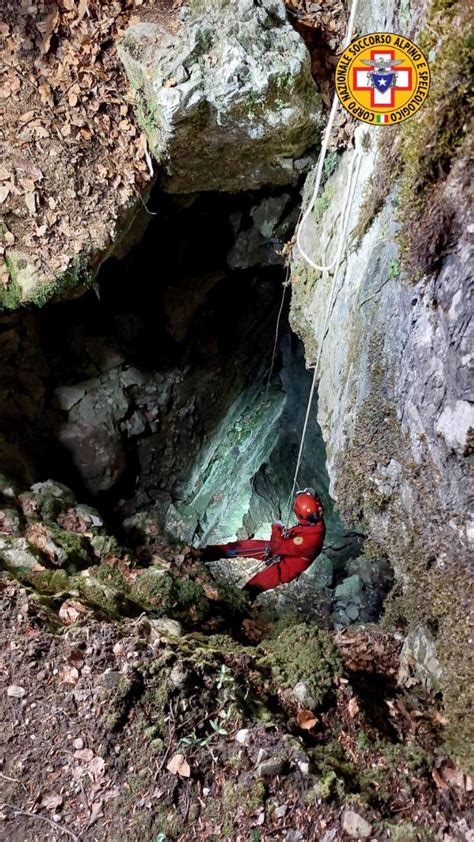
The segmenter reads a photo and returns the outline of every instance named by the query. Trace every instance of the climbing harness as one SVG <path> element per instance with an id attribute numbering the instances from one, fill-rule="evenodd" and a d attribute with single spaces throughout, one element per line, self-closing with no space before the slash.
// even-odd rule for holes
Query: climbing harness
<path id="1" fill-rule="evenodd" d="M 307 220 L 312 212 L 320 188 L 325 160 L 329 144 L 330 136 L 339 104 L 338 93 L 334 93 L 330 114 L 326 128 L 319 158 L 315 182 L 311 199 L 298 227 L 296 234 L 296 244 L 301 255 L 307 264 L 315 270 L 326 273 L 334 269 L 316 361 L 314 367 L 313 377 L 297 459 L 291 492 L 288 499 L 286 524 L 288 529 L 291 513 L 291 504 L 295 493 L 298 487 L 298 478 L 304 451 L 306 437 L 317 380 L 323 345 L 326 335 L 330 316 L 334 305 L 336 284 L 344 253 L 344 248 L 350 216 L 349 210 L 352 204 L 358 179 L 362 157 L 368 152 L 363 147 L 362 142 L 356 146 L 351 163 L 338 230 L 337 246 L 334 259 L 327 265 L 315 263 L 306 252 L 302 243 L 302 237 Z M 350 44 L 353 32 L 358 0 L 353 0 L 346 36 L 343 45 L 343 50 Z"/>

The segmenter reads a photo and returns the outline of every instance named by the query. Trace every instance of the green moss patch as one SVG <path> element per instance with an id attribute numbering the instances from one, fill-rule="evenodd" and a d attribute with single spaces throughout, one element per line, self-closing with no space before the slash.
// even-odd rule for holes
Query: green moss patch
<path id="1" fill-rule="evenodd" d="M 130 599 L 146 610 L 152 611 L 162 616 L 166 615 L 175 618 L 187 617 L 189 615 L 195 619 L 202 619 L 210 612 L 210 604 L 201 585 L 186 577 L 177 579 L 167 571 L 156 569 L 149 569 L 139 576 L 130 590 Z"/>
<path id="2" fill-rule="evenodd" d="M 304 682 L 317 705 L 322 705 L 334 689 L 335 680 L 343 674 L 343 664 L 331 637 L 327 632 L 306 624 L 300 624 L 284 630 L 277 639 L 264 646 L 270 661 L 273 678 L 279 688 L 291 689 L 300 682 Z"/>

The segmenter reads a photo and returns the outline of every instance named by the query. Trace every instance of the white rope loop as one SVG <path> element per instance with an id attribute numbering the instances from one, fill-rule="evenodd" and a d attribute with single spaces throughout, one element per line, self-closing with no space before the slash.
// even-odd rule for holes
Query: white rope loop
<path id="1" fill-rule="evenodd" d="M 290 521 L 292 500 L 298 487 L 298 478 L 302 460 L 307 432 L 316 385 L 323 344 L 334 302 L 334 294 L 337 278 L 343 257 L 344 247 L 350 214 L 348 210 L 352 203 L 359 174 L 363 151 L 356 149 L 352 158 L 344 201 L 338 228 L 338 236 L 336 252 L 334 260 L 329 265 L 318 265 L 306 253 L 302 244 L 302 235 L 307 221 L 313 210 L 319 191 L 331 133 L 339 105 L 338 93 L 334 93 L 330 114 L 323 139 L 312 197 L 297 229 L 296 236 L 296 244 L 301 255 L 307 264 L 316 271 L 328 272 L 335 266 L 329 297 L 327 303 L 323 329 L 319 345 L 307 407 L 299 449 L 291 493 L 288 502 L 287 529 Z M 358 0 L 353 0 L 346 34 L 343 44 L 343 51 L 348 46 L 352 39 L 355 19 L 357 11 Z"/>

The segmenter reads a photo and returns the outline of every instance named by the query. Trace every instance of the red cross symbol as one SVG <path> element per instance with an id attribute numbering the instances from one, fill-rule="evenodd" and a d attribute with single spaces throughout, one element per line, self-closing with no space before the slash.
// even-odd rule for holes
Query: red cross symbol
<path id="1" fill-rule="evenodd" d="M 372 86 L 368 74 L 371 69 L 367 66 L 353 66 L 353 91 L 370 90 L 371 101 L 369 105 L 373 108 L 391 108 L 395 107 L 395 95 L 397 90 L 412 90 L 412 67 L 410 66 L 401 69 L 397 66 L 393 68 L 388 67 L 387 72 L 397 72 L 397 80 L 395 85 L 391 87 L 386 91 L 381 92 Z M 396 58 L 393 50 L 373 49 L 370 54 L 370 59 L 375 60 L 379 58 L 389 56 L 392 61 Z"/>

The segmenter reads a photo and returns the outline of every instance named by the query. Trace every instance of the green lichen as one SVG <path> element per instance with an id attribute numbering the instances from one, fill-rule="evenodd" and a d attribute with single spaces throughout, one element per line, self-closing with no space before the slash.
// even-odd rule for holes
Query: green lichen
<path id="1" fill-rule="evenodd" d="M 335 772 L 332 768 L 331 770 L 322 775 L 312 789 L 306 794 L 304 799 L 306 803 L 311 805 L 317 803 L 321 800 L 328 801 L 341 789 L 339 779 Z"/>
<path id="2" fill-rule="evenodd" d="M 317 789 L 327 788 L 330 793 L 335 790 L 340 794 L 346 790 L 352 792 L 358 790 L 358 781 L 357 768 L 347 757 L 341 745 L 336 738 L 326 744 L 313 748 L 310 752 L 312 771 L 319 779 Z"/>
<path id="3" fill-rule="evenodd" d="M 103 558 L 108 556 L 112 556 L 120 558 L 124 556 L 126 552 L 120 545 L 115 537 L 108 535 L 94 535 L 90 540 L 90 542 L 95 554 L 99 558 Z"/>
<path id="4" fill-rule="evenodd" d="M 218 818 L 223 836 L 229 838 L 233 838 L 236 825 L 243 811 L 247 817 L 251 816 L 264 805 L 266 791 L 264 782 L 260 780 L 253 781 L 247 785 L 235 780 L 226 780 L 223 785 L 222 794 L 216 805 L 216 813 L 212 808 L 210 812 L 213 817 Z"/>
<path id="5" fill-rule="evenodd" d="M 268 655 L 274 680 L 278 687 L 291 689 L 300 682 L 305 682 L 311 696 L 318 706 L 326 702 L 334 688 L 335 680 L 344 673 L 342 661 L 330 635 L 324 631 L 306 624 L 300 624 L 284 630 L 276 640 L 263 646 Z"/>
<path id="6" fill-rule="evenodd" d="M 13 262 L 9 258 L 7 253 L 5 253 L 5 262 L 10 278 L 10 279 L 6 287 L 2 287 L 0 294 L 0 308 L 6 310 L 15 310 L 21 305 L 22 292 L 21 288 L 16 278 L 15 269 Z"/>
<path id="7" fill-rule="evenodd" d="M 48 480 L 34 491 L 25 492 L 21 497 L 26 502 L 31 503 L 33 508 L 37 508 L 39 514 L 43 520 L 50 521 L 55 521 L 58 515 L 65 512 L 74 505 L 75 499 L 73 494 L 70 489 L 60 483 Z"/>
<path id="8" fill-rule="evenodd" d="M 394 187 L 402 168 L 402 162 L 400 156 L 400 128 L 396 126 L 391 126 L 380 130 L 380 134 L 377 139 L 377 156 L 374 169 L 363 191 L 362 201 L 358 216 L 358 221 L 351 235 L 352 243 L 354 247 L 358 245 L 373 223 L 375 218 L 384 206 L 390 193 Z"/>
<path id="9" fill-rule="evenodd" d="M 390 842 L 436 842 L 437 835 L 425 827 L 408 821 L 401 821 L 399 824 L 391 821 L 383 824 L 384 828 L 389 834 Z"/>
<path id="10" fill-rule="evenodd" d="M 152 610 L 157 613 L 164 615 L 169 611 L 174 601 L 174 585 L 172 576 L 160 570 L 151 569 L 138 576 L 130 591 L 130 598 L 139 605 L 146 610 Z"/>
<path id="11" fill-rule="evenodd" d="M 313 213 L 315 221 L 318 222 L 329 207 L 333 198 L 335 194 L 335 185 L 329 185 L 326 189 L 316 200 L 314 206 Z"/>
<path id="12" fill-rule="evenodd" d="M 129 674 L 121 677 L 116 687 L 109 692 L 108 699 L 107 712 L 102 721 L 107 730 L 112 731 L 117 731 L 122 728 L 134 703 L 141 694 L 143 690 L 143 680 L 141 675 L 136 669 Z"/>

